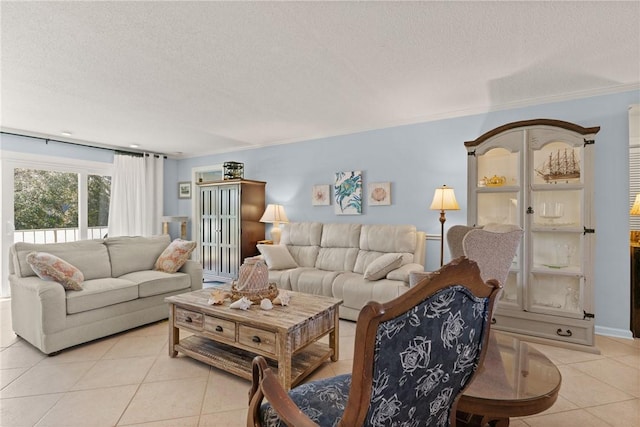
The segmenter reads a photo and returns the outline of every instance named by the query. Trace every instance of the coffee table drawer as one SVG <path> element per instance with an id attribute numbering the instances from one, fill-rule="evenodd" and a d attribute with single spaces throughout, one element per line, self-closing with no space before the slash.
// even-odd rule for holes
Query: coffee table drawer
<path id="1" fill-rule="evenodd" d="M 202 330 L 203 326 L 204 318 L 204 314 L 188 310 L 181 308 L 176 308 L 175 313 L 175 321 L 176 325 L 182 326 L 188 328 L 198 330 Z"/>
<path id="2" fill-rule="evenodd" d="M 233 322 L 211 316 L 205 316 L 204 323 L 204 330 L 214 336 L 229 342 L 235 342 L 236 324 Z"/>
<path id="3" fill-rule="evenodd" d="M 264 330 L 243 325 L 239 325 L 239 337 L 238 342 L 248 347 L 260 350 L 267 353 L 275 355 L 276 353 L 276 333 L 274 332 Z"/>

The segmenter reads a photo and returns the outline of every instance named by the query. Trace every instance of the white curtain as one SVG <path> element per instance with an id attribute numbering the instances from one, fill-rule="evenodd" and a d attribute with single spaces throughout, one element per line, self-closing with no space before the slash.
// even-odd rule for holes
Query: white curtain
<path id="1" fill-rule="evenodd" d="M 163 156 L 146 155 L 142 157 L 115 154 L 114 159 L 114 168 L 112 176 L 108 231 L 108 236 L 148 236 L 160 234 L 161 230 L 161 218 L 163 207 Z"/>

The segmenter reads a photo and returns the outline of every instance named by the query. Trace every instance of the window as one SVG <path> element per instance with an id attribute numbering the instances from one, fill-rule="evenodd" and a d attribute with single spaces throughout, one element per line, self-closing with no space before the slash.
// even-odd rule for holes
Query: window
<path id="1" fill-rule="evenodd" d="M 18 241 L 41 243 L 62 242 L 105 237 L 107 231 L 112 163 L 107 159 L 103 162 L 4 151 L 0 150 L 0 180 L 2 200 L 0 211 L 0 222 L 2 229 L 0 236 L 0 276 L 1 280 L 0 293 L 2 297 L 10 296 L 7 278 L 8 272 L 9 246 Z"/>
<path id="2" fill-rule="evenodd" d="M 82 184 L 83 174 L 39 169 L 14 168 L 14 242 L 23 241 L 35 243 L 53 243 L 79 240 L 85 233 L 80 231 L 79 208 L 80 184 Z M 85 175 L 87 180 L 87 226 L 86 230 L 87 238 L 99 238 L 105 235 L 108 224 L 111 176 Z"/>

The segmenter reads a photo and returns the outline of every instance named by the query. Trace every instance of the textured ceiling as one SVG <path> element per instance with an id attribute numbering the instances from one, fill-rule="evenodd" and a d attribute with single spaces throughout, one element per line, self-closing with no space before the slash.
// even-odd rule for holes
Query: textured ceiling
<path id="1" fill-rule="evenodd" d="M 61 131 L 72 131 L 71 140 L 123 147 L 138 143 L 143 149 L 179 156 L 192 156 L 295 141 L 494 110 L 529 104 L 640 88 L 640 2 L 200 2 L 0 2 L 1 25 L 1 126 L 4 131 L 49 135 L 62 140 Z"/>

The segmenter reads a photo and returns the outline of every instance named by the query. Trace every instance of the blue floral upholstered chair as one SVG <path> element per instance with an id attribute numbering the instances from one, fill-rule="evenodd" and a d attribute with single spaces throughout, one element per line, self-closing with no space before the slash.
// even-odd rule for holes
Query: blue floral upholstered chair
<path id="1" fill-rule="evenodd" d="M 386 303 L 369 302 L 361 311 L 357 322 L 352 373 L 302 384 L 288 392 L 281 387 L 276 375 L 260 355 L 253 360 L 253 383 L 249 395 L 248 426 L 376 426 L 455 426 L 456 407 L 460 394 L 470 382 L 483 359 L 487 347 L 493 303 L 500 286 L 494 279 L 483 283 L 476 263 L 461 257 L 444 266 L 397 298 Z"/>

